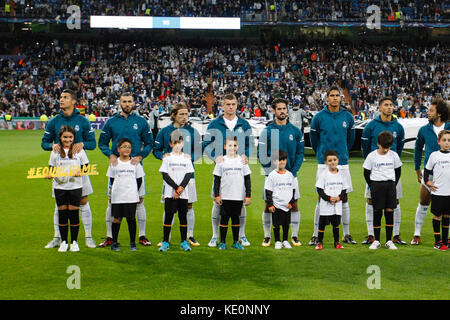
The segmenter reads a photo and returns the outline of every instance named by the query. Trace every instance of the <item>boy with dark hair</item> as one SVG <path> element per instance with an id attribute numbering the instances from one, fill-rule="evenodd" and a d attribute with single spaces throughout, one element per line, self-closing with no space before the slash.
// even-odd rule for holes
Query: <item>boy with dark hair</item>
<path id="1" fill-rule="evenodd" d="M 291 249 L 292 247 L 288 241 L 289 228 L 291 215 L 291 210 L 295 201 L 295 179 L 292 173 L 286 170 L 287 158 L 287 153 L 283 149 L 273 154 L 273 160 L 276 166 L 276 168 L 266 177 L 264 187 L 266 206 L 265 212 L 271 212 L 275 242 L 275 249 L 287 248 Z M 283 229 L 283 242 L 280 241 L 280 225 Z"/>
<path id="2" fill-rule="evenodd" d="M 401 169 L 402 163 L 397 153 L 390 150 L 394 140 L 393 134 L 389 131 L 382 131 L 377 138 L 378 149 L 371 152 L 366 158 L 363 165 L 364 171 L 364 176 L 371 193 L 371 198 L 374 211 L 373 225 L 374 231 L 374 241 L 368 249 L 375 250 L 380 248 L 380 233 L 382 216 L 384 211 L 386 222 L 386 249 L 397 250 L 397 246 L 391 241 L 394 221 L 393 212 L 397 205 L 397 200 L 396 187 L 401 175 Z"/>
<path id="3" fill-rule="evenodd" d="M 170 145 L 172 152 L 165 157 L 159 170 L 162 174 L 164 185 L 163 191 L 164 203 L 164 211 L 165 213 L 163 231 L 163 241 L 159 251 L 166 251 L 170 248 L 169 237 L 171 231 L 173 216 L 177 211 L 179 216 L 181 239 L 181 248 L 185 251 L 191 251 L 191 247 L 187 239 L 187 218 L 189 191 L 185 189 L 188 184 L 194 169 L 191 159 L 185 156 L 182 152 L 184 144 L 183 133 L 179 130 L 174 130 L 170 136 Z"/>
<path id="4" fill-rule="evenodd" d="M 320 197 L 320 213 L 318 235 L 318 243 L 315 249 L 318 250 L 323 250 L 323 242 L 325 227 L 331 222 L 333 229 L 334 245 L 336 249 L 341 249 L 345 248 L 339 243 L 339 229 L 342 213 L 342 206 L 343 202 L 347 202 L 347 193 L 346 191 L 349 187 L 347 183 L 347 180 L 338 168 L 339 161 L 337 152 L 329 150 L 324 153 L 325 164 L 328 166 L 328 170 L 322 172 L 317 181 L 316 184 L 317 191 Z"/>

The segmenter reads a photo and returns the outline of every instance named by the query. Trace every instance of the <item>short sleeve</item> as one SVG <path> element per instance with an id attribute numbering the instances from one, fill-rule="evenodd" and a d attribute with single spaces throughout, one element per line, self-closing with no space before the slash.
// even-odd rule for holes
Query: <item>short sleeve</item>
<path id="1" fill-rule="evenodd" d="M 167 156 L 163 158 L 162 164 L 159 170 L 159 172 L 163 172 L 168 173 L 168 158 Z"/>
<path id="2" fill-rule="evenodd" d="M 143 168 L 141 164 L 139 162 L 136 166 L 136 178 L 141 178 L 145 176 L 145 173 Z"/>
<path id="3" fill-rule="evenodd" d="M 325 188 L 325 181 L 324 177 L 326 172 L 324 171 L 319 177 L 316 183 L 315 187 L 323 189 Z"/>
<path id="4" fill-rule="evenodd" d="M 272 175 L 270 175 L 265 179 L 264 188 L 265 190 L 274 191 L 273 184 L 273 180 Z"/>
<path id="5" fill-rule="evenodd" d="M 186 170 L 187 168 L 187 173 L 194 173 L 194 171 L 195 171 L 192 163 L 190 159 L 187 159 L 187 165 Z"/>
<path id="6" fill-rule="evenodd" d="M 81 165 L 85 165 L 89 163 L 89 160 L 85 151 L 83 149 L 80 153 L 80 163 Z"/>
<path id="7" fill-rule="evenodd" d="M 249 164 L 245 164 L 243 167 L 243 175 L 246 176 L 250 174 L 251 174 L 251 170 L 249 166 L 247 165 Z"/>
<path id="8" fill-rule="evenodd" d="M 115 168 L 111 165 L 109 165 L 106 175 L 107 176 L 111 178 L 115 178 Z"/>
<path id="9" fill-rule="evenodd" d="M 54 167 L 58 165 L 56 163 L 57 155 L 53 150 L 50 155 L 49 164 L 50 166 L 54 166 Z"/>
<path id="10" fill-rule="evenodd" d="M 429 158 L 427 163 L 425 167 L 426 169 L 431 171 L 432 170 L 433 170 L 435 162 L 435 153 L 432 153 Z"/>
<path id="11" fill-rule="evenodd" d="M 372 154 L 369 154 L 365 160 L 363 164 L 363 168 L 368 170 L 372 170 Z"/>
<path id="12" fill-rule="evenodd" d="M 394 168 L 396 169 L 402 166 L 402 163 L 399 156 L 396 152 L 392 152 L 394 153 Z"/>
<path id="13" fill-rule="evenodd" d="M 216 163 L 215 167 L 213 171 L 213 175 L 222 177 L 222 164 L 220 163 Z"/>

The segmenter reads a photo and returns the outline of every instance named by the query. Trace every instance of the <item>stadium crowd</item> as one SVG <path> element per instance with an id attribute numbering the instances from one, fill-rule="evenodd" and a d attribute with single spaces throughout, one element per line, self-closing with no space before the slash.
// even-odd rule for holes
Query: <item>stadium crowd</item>
<path id="1" fill-rule="evenodd" d="M 181 102 L 188 104 L 193 116 L 206 115 L 206 96 L 209 91 L 216 97 L 232 91 L 237 97 L 246 116 L 265 116 L 267 108 L 275 95 L 285 97 L 295 105 L 312 110 L 320 110 L 325 104 L 326 88 L 338 83 L 344 90 L 348 107 L 353 109 L 364 118 L 372 118 L 378 98 L 382 96 L 392 96 L 398 103 L 398 113 L 404 107 L 405 116 L 420 116 L 428 107 L 432 96 L 440 95 L 447 100 L 450 94 L 449 77 L 449 49 L 441 46 L 374 45 L 354 46 L 346 44 L 304 44 L 294 47 L 263 47 L 255 46 L 233 47 L 226 45 L 207 48 L 176 46 L 154 47 L 140 43 L 75 43 L 55 40 L 51 43 L 37 42 L 24 42 L 15 48 L 16 55 L 0 58 L 0 110 L 9 112 L 14 116 L 39 116 L 44 113 L 50 116 L 58 111 L 58 98 L 63 88 L 72 88 L 79 92 L 80 104 L 85 105 L 87 114 L 94 113 L 98 116 L 109 116 L 116 111 L 120 91 L 130 91 L 134 93 L 136 102 L 143 113 L 150 113 L 156 104 L 161 113 L 168 111 L 174 103 Z M 5 42 L 0 53 L 11 52 L 13 48 Z M 217 103 L 212 107 L 216 115 L 219 110 Z"/>
<path id="2" fill-rule="evenodd" d="M 318 1 L 308 0 L 297 1 L 285 0 L 242 0 L 238 1 L 210 0 L 195 1 L 191 0 L 133 0 L 110 2 L 112 1 L 74 0 L 65 1 L 57 0 L 4 0 L 3 16 L 54 18 L 58 16 L 63 17 L 67 16 L 67 7 L 73 4 L 80 6 L 82 17 L 93 15 L 135 15 L 167 16 L 240 17 L 245 21 L 265 21 L 269 20 L 284 21 L 344 21 L 358 21 L 365 20 L 367 7 L 371 5 L 377 5 L 381 8 L 382 20 L 387 21 L 393 21 L 397 20 L 412 21 L 437 22 L 447 20 L 450 8 L 450 1 L 426 0 L 323 0 Z"/>

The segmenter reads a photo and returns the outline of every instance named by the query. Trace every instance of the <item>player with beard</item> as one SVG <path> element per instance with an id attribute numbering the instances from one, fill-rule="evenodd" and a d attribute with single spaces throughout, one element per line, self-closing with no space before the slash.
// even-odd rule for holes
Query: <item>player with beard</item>
<path id="1" fill-rule="evenodd" d="M 135 104 L 133 94 L 126 92 L 121 94 L 119 104 L 122 110 L 110 118 L 105 124 L 99 138 L 98 145 L 103 154 L 109 157 L 110 165 L 115 166 L 118 162 L 117 160 L 119 156 L 117 149 L 117 142 L 123 138 L 127 138 L 132 141 L 131 163 L 135 165 L 139 163 L 150 154 L 153 147 L 153 139 L 151 130 L 147 121 L 141 116 L 133 112 Z M 146 233 L 145 229 L 146 223 L 146 211 L 143 199 L 146 193 L 145 182 L 144 177 L 141 186 L 140 184 L 139 193 L 140 202 L 137 205 L 136 211 L 139 233 L 139 243 L 146 246 L 150 246 L 151 242 L 146 237 Z M 98 246 L 103 247 L 112 245 L 112 228 L 111 204 L 109 201 L 106 214 L 107 238 Z M 109 146 L 110 141 L 112 141 L 111 149 Z M 108 197 L 109 193 L 110 185 L 108 188 Z"/>

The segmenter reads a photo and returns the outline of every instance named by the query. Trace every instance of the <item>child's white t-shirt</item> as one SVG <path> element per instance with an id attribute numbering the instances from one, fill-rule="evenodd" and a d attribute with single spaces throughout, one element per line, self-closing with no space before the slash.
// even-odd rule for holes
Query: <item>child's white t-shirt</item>
<path id="1" fill-rule="evenodd" d="M 137 184 L 136 180 L 145 176 L 144 170 L 141 164 L 135 165 L 131 164 L 131 160 L 127 161 L 122 161 L 119 159 L 117 159 L 118 163 L 116 166 L 110 165 L 106 174 L 109 178 L 113 178 L 114 180 L 111 190 L 111 204 L 126 203 L 139 203 L 139 196 Z"/>
<path id="2" fill-rule="evenodd" d="M 216 163 L 213 173 L 213 175 L 221 177 L 220 190 L 220 195 L 222 200 L 244 200 L 245 196 L 245 190 L 244 177 L 252 173 L 248 165 L 242 163 L 242 157 L 238 156 L 234 158 L 231 158 L 227 156 L 223 156 L 223 162 L 220 163 Z"/>
<path id="3" fill-rule="evenodd" d="M 277 170 L 273 170 L 265 179 L 264 188 L 266 190 L 272 191 L 272 198 L 274 206 L 278 209 L 288 212 L 289 210 L 288 205 L 291 200 L 293 196 L 294 186 L 294 177 L 291 172 L 287 171 L 283 173 L 279 173 Z"/>
<path id="4" fill-rule="evenodd" d="M 338 173 L 333 173 L 327 169 L 322 172 L 317 181 L 315 186 L 324 190 L 325 194 L 331 197 L 336 197 L 340 195 L 343 190 L 347 190 L 349 187 L 344 176 L 339 169 Z M 320 215 L 324 216 L 337 215 L 342 215 L 342 200 L 337 202 L 334 204 L 321 198 L 320 199 L 319 203 Z"/>
<path id="5" fill-rule="evenodd" d="M 438 189 L 435 191 L 431 191 L 431 194 L 435 195 L 444 196 L 450 196 L 450 153 L 444 153 L 440 151 L 436 151 L 431 154 L 425 167 L 428 170 L 433 171 L 433 180 L 434 186 Z"/>
<path id="6" fill-rule="evenodd" d="M 184 154 L 178 155 L 171 153 L 164 157 L 159 172 L 163 173 L 167 173 L 172 180 L 179 186 L 187 173 L 194 173 L 194 168 L 191 161 L 191 157 L 186 157 Z M 171 186 L 164 181 L 163 194 L 163 198 L 172 198 L 175 191 Z M 179 198 L 183 199 L 189 199 L 188 191 L 185 189 Z"/>
<path id="7" fill-rule="evenodd" d="M 395 170 L 403 165 L 397 153 L 391 150 L 390 150 L 384 155 L 379 154 L 378 149 L 371 152 L 367 157 L 364 162 L 363 167 L 366 169 L 371 170 L 370 179 L 372 181 L 395 181 Z"/>
<path id="8" fill-rule="evenodd" d="M 69 173 L 72 166 L 80 167 L 81 166 L 90 163 L 84 150 L 82 150 L 78 153 L 72 155 L 72 159 L 68 157 L 69 149 L 64 149 L 65 153 L 65 157 L 62 159 L 60 154 L 54 151 L 52 151 L 50 156 L 49 163 L 50 166 L 63 168 L 64 172 Z M 72 190 L 82 188 L 82 177 L 68 176 L 64 177 L 54 177 L 52 185 L 53 189 Z"/>

